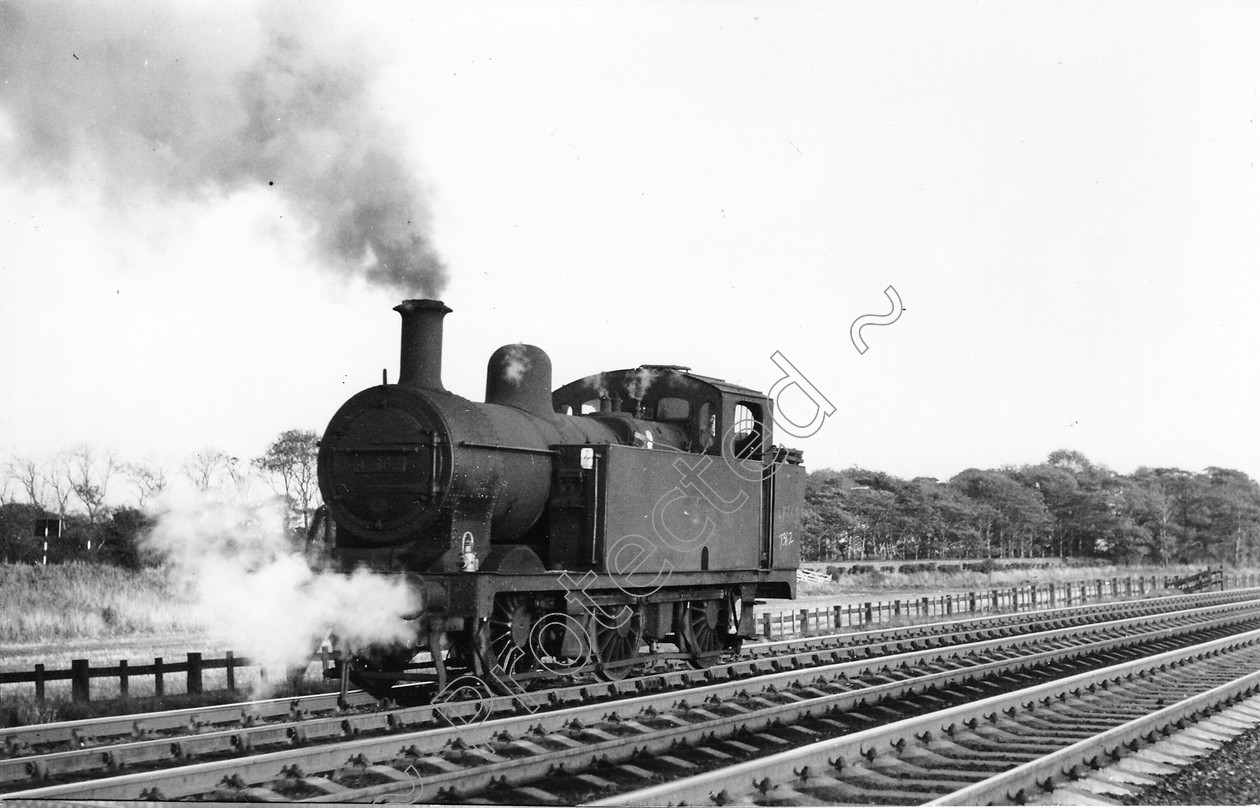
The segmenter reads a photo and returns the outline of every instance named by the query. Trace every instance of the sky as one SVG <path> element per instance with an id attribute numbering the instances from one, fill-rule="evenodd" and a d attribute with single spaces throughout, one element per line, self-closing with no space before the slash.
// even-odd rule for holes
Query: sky
<path id="1" fill-rule="evenodd" d="M 284 428 L 321 429 L 348 395 L 398 373 L 398 300 L 438 296 L 448 304 L 443 378 L 448 389 L 482 401 L 486 360 L 498 345 L 524 341 L 547 350 L 557 385 L 601 370 L 670 363 L 765 391 L 784 375 L 770 356 L 786 356 L 836 408 L 812 437 L 779 441 L 802 448 L 810 468 L 864 466 L 908 478 L 1038 462 L 1058 448 L 1074 449 L 1122 474 L 1144 466 L 1233 467 L 1260 479 L 1257 271 L 1260 252 L 1259 6 L 1253 3 L 656 3 L 80 3 L 0 1 L 0 457 L 42 456 L 81 442 L 172 465 L 205 446 L 253 458 Z M 889 286 L 904 306 L 896 322 L 863 327 L 864 353 L 849 338 L 855 318 L 890 313 Z M 791 394 L 780 403 L 798 424 L 812 416 L 810 403 Z"/>

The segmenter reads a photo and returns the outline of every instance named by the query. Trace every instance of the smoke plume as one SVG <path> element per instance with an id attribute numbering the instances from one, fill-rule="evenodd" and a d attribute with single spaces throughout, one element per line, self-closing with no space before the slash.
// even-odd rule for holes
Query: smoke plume
<path id="1" fill-rule="evenodd" d="M 169 494 L 157 511 L 157 524 L 146 540 L 146 547 L 162 558 L 178 591 L 191 602 L 198 622 L 211 634 L 225 638 L 235 649 L 266 665 L 306 665 L 322 639 L 332 634 L 347 648 L 409 640 L 410 634 L 402 616 L 418 610 L 412 594 L 400 578 L 359 570 L 350 575 L 311 571 L 302 555 L 293 548 L 283 529 L 285 507 L 280 499 L 252 504 L 229 502 L 207 494 Z"/>
<path id="2" fill-rule="evenodd" d="M 301 218 L 323 265 L 338 271 L 355 273 L 405 296 L 438 296 L 445 281 L 445 270 L 428 237 L 430 217 L 415 170 L 404 156 L 400 129 L 383 118 L 373 97 L 376 73 L 369 48 L 347 41 L 332 21 L 318 19 L 327 6 L 290 3 L 226 7 L 180 3 L 63 2 L 42 0 L 28 3 L 0 2 L 0 167 L 39 182 L 84 182 L 114 209 L 125 210 L 140 199 L 205 198 L 259 187 L 279 195 L 287 213 Z"/>

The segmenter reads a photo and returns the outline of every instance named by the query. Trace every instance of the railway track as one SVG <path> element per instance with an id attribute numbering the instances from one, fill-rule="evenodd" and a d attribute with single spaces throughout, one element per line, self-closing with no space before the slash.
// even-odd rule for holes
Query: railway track
<path id="1" fill-rule="evenodd" d="M 977 640 L 981 626 L 938 627 L 936 635 L 919 627 L 903 637 L 880 631 L 862 642 L 773 654 L 773 650 L 711 670 L 670 672 L 611 684 L 619 701 L 578 687 L 425 707 L 341 715 L 110 745 L 104 748 L 14 757 L 0 763 L 23 768 L 24 787 L 5 786 L 6 797 L 126 799 L 198 797 L 309 800 L 402 799 L 451 800 L 505 796 L 506 801 L 574 802 L 621 788 L 634 788 L 636 778 L 671 777 L 712 765 L 733 763 L 768 746 L 792 746 L 902 718 L 908 704 L 921 712 L 967 703 L 1000 692 L 1233 634 L 1260 628 L 1258 593 L 1228 592 L 1202 598 L 1179 597 L 1113 605 L 1111 616 L 1128 611 L 1139 613 L 1087 625 L 1070 609 L 1025 616 L 1023 627 L 988 625 L 994 636 Z M 561 769 L 568 789 L 540 788 L 536 780 Z M 666 775 L 642 765 L 644 753 L 675 771 Z M 84 775 L 96 778 L 85 782 L 56 782 Z M 818 645 L 824 637 L 798 641 Z M 698 760 L 683 756 L 694 747 Z M 946 635 L 955 645 L 937 644 Z M 436 726 L 441 718 L 457 726 Z"/>
<path id="2" fill-rule="evenodd" d="M 702 671 L 671 669 L 609 684 L 589 678 L 576 686 L 521 693 L 511 697 L 480 699 L 478 705 L 448 703 L 439 708 L 440 715 L 462 721 L 477 715 L 511 713 L 522 708 L 536 710 L 581 699 L 606 699 L 656 688 L 683 686 L 719 678 L 899 652 L 903 650 L 1008 636 L 1038 628 L 1080 626 L 1099 621 L 1144 616 L 1260 598 L 1260 588 L 1114 602 L 1026 612 L 969 617 L 960 620 L 835 633 L 745 644 L 743 659 Z M 0 786 L 16 779 L 12 760 L 49 752 L 97 749 L 105 745 L 145 738 L 170 739 L 217 730 L 261 728 L 266 725 L 381 711 L 381 703 L 361 691 L 351 691 L 343 704 L 337 694 L 322 694 L 27 726 L 0 730 Z M 430 707 L 402 712 L 401 723 L 422 723 L 433 711 Z M 367 727 L 355 725 L 356 733 Z"/>
<path id="3" fill-rule="evenodd" d="M 262 748 L 282 737 L 291 742 L 334 735 L 333 726 L 348 736 L 373 731 L 382 726 L 415 726 L 433 722 L 462 723 L 491 715 L 547 709 L 551 706 L 687 686 L 703 682 L 897 652 L 1014 635 L 1019 632 L 1052 626 L 1065 627 L 1245 600 L 1260 592 L 1240 591 L 1151 599 L 973 618 L 951 623 L 937 623 L 764 642 L 747 646 L 743 659 L 701 672 L 675 669 L 623 682 L 607 683 L 594 681 L 506 698 L 483 698 L 484 693 L 471 692 L 476 701 L 461 703 L 449 700 L 440 707 L 393 711 L 362 692 L 350 692 L 342 703 L 335 693 L 30 726 L 0 731 L 0 786 L 50 777 L 81 776 L 140 763 L 175 762 L 200 753 L 222 751 L 216 743 L 226 737 L 232 749 Z M 181 737 L 204 736 L 179 746 Z M 459 688 L 446 695 L 457 697 Z"/>
<path id="4" fill-rule="evenodd" d="M 1087 672 L 762 757 L 747 762 L 594 801 L 593 805 L 824 805 L 845 803 L 933 805 L 1025 804 L 1092 770 L 1156 742 L 1162 734 L 1260 693 L 1260 631 L 1253 631 Z"/>

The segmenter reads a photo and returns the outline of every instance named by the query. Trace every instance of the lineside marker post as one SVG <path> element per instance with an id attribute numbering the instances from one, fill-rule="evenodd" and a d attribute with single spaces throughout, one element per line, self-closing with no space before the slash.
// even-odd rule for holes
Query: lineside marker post
<path id="1" fill-rule="evenodd" d="M 226 677 L 227 689 L 231 690 L 235 690 L 235 663 L 233 651 L 227 651 L 225 656 L 226 670 Z"/>
<path id="2" fill-rule="evenodd" d="M 40 702 L 45 701 L 45 665 L 42 663 L 36 663 L 34 670 L 34 680 L 36 700 Z"/>
<path id="3" fill-rule="evenodd" d="M 119 684 L 120 696 L 124 698 L 128 697 L 129 693 L 129 679 L 128 662 L 125 658 L 119 661 Z"/>
<path id="4" fill-rule="evenodd" d="M 90 672 L 89 659 L 76 659 L 71 661 L 72 699 L 77 702 L 85 702 L 90 700 Z"/>
<path id="5" fill-rule="evenodd" d="M 198 652 L 188 652 L 187 657 L 187 675 L 186 692 L 189 694 L 198 694 L 202 693 L 202 655 Z"/>
<path id="6" fill-rule="evenodd" d="M 160 697 L 164 697 L 163 661 L 161 657 L 157 657 L 154 661 L 154 688 L 155 696 Z"/>

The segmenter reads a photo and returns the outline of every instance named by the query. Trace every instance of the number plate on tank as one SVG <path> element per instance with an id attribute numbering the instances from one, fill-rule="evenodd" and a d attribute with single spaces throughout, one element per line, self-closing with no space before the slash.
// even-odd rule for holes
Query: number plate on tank
<path id="1" fill-rule="evenodd" d="M 403 456 L 387 456 L 378 455 L 374 456 L 355 456 L 352 461 L 352 470 L 356 473 L 405 473 L 407 469 L 407 458 Z"/>

